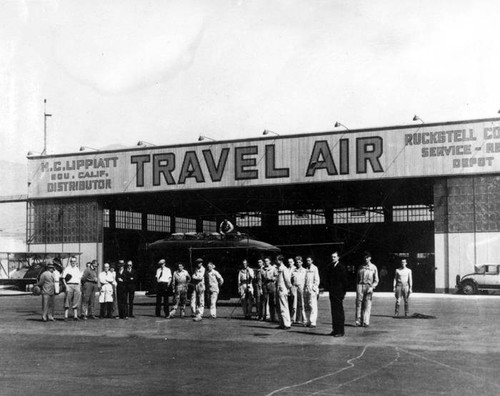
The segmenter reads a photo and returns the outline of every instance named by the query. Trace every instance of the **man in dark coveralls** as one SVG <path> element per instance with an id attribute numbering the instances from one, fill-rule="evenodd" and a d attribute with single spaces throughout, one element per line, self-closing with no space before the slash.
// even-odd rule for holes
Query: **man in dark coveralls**
<path id="1" fill-rule="evenodd" d="M 332 325 L 332 330 L 331 335 L 335 337 L 340 337 L 344 336 L 344 327 L 345 317 L 343 305 L 343 301 L 346 293 L 347 283 L 348 285 L 346 270 L 344 266 L 340 262 L 338 252 L 333 252 L 331 255 L 331 261 L 327 268 L 326 275 L 326 288 L 329 293 L 331 307 Z"/>

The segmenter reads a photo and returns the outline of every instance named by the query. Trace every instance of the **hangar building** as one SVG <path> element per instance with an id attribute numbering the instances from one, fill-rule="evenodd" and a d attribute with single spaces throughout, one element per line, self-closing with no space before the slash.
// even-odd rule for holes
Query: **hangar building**
<path id="1" fill-rule="evenodd" d="M 472 272 L 475 263 L 500 261 L 500 118 L 289 135 L 271 135 L 248 139 L 161 146 L 144 146 L 121 150 L 84 152 L 28 157 L 29 171 L 27 207 L 27 242 L 31 251 L 79 251 L 83 262 L 96 258 L 101 262 L 124 259 L 141 260 L 138 254 L 142 247 L 170 233 L 189 232 L 214 232 L 224 217 L 231 219 L 237 229 L 292 253 L 299 251 L 313 254 L 320 265 L 327 264 L 329 243 L 337 243 L 345 264 L 354 267 L 359 265 L 361 252 L 370 249 L 375 264 L 393 271 L 399 258 L 406 257 L 414 273 L 415 291 L 454 292 L 456 275 Z"/>

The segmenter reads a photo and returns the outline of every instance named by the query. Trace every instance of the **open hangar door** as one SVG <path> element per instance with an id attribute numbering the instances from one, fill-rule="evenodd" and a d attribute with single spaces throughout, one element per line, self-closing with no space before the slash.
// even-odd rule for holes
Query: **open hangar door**
<path id="1" fill-rule="evenodd" d="M 196 190 L 141 194 L 115 195 L 104 200 L 104 261 L 114 262 L 120 259 L 131 259 L 151 272 L 155 263 L 144 264 L 149 259 L 144 253 L 144 246 L 175 232 L 214 232 L 223 218 L 228 217 L 240 232 L 245 232 L 257 239 L 280 247 L 285 255 L 311 255 L 322 272 L 328 263 L 330 253 L 337 249 L 352 275 L 353 289 L 355 269 L 362 263 L 362 252 L 369 249 L 380 272 L 384 266 L 386 274 L 379 289 L 392 291 L 392 277 L 401 257 L 406 257 L 414 274 L 414 291 L 434 292 L 434 236 L 433 179 L 414 179 L 363 181 L 320 183 L 309 183 L 296 185 Z M 142 273 L 143 281 L 151 280 L 151 273 Z"/>

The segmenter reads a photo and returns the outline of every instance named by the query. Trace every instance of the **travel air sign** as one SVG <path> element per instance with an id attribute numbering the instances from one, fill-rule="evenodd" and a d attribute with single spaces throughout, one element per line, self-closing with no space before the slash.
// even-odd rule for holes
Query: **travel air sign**
<path id="1" fill-rule="evenodd" d="M 167 147 L 152 147 L 120 151 L 94 152 L 90 154 L 77 154 L 30 158 L 30 198 L 112 194 L 188 189 L 255 186 L 264 185 L 412 177 L 424 177 L 492 173 L 500 171 L 500 120 L 377 130 L 355 131 L 270 138 L 240 141 Z"/>

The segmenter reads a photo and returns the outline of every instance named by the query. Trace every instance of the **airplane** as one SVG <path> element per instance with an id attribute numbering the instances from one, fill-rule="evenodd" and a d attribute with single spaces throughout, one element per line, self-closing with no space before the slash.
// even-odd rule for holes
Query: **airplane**
<path id="1" fill-rule="evenodd" d="M 78 252 L 0 252 L 0 289 L 30 292 L 33 286 L 37 281 L 40 275 L 46 268 L 47 264 L 53 263 L 56 269 L 61 273 L 67 264 L 71 256 L 78 256 L 82 254 Z M 62 264 L 66 261 L 66 265 Z"/>
<path id="2" fill-rule="evenodd" d="M 144 274 L 147 280 L 147 288 L 150 292 L 154 287 L 154 276 L 159 259 L 165 259 L 172 271 L 176 270 L 176 265 L 179 261 L 184 264 L 185 269 L 192 274 L 195 260 L 199 258 L 203 258 L 205 268 L 209 260 L 213 262 L 224 279 L 224 284 L 221 289 L 220 297 L 237 296 L 237 275 L 243 259 L 247 259 L 251 267 L 255 267 L 257 259 L 269 256 L 273 258 L 281 252 L 279 248 L 268 243 L 251 238 L 247 233 L 235 232 L 224 235 L 217 232 L 209 233 L 173 233 L 166 238 L 150 243 L 146 247 L 149 265 Z"/>

